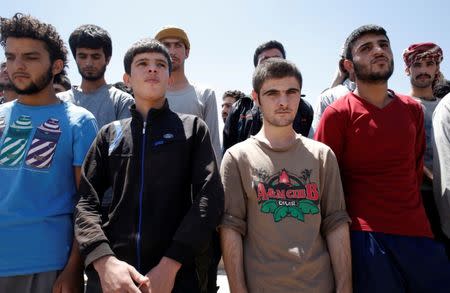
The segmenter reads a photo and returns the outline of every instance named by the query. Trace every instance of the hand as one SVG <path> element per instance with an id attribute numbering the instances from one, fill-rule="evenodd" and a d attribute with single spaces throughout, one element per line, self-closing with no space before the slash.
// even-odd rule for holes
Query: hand
<path id="1" fill-rule="evenodd" d="M 116 257 L 109 255 L 100 258 L 93 263 L 94 267 L 98 273 L 101 282 L 102 290 L 105 293 L 121 292 L 138 293 L 141 291 L 137 288 L 140 286 L 149 286 L 149 281 L 148 277 L 142 275 L 132 266 L 124 262 L 117 259 Z"/>
<path id="2" fill-rule="evenodd" d="M 180 263 L 172 259 L 165 257 L 163 257 L 158 265 L 151 270 L 146 276 L 148 277 L 149 281 L 148 285 L 144 285 L 140 288 L 142 292 L 155 293 L 169 293 L 173 290 L 176 275 L 181 265 Z"/>
<path id="3" fill-rule="evenodd" d="M 79 293 L 83 292 L 84 282 L 83 274 L 83 270 L 81 266 L 76 266 L 67 265 L 61 273 L 60 273 L 55 282 L 52 289 L 52 293 Z"/>

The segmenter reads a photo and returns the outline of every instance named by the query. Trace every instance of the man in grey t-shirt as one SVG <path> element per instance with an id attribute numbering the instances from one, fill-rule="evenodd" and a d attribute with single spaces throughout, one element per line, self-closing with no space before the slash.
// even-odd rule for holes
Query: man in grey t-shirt
<path id="1" fill-rule="evenodd" d="M 190 43 L 186 32 L 180 28 L 171 26 L 169 27 L 164 27 L 155 35 L 155 39 L 163 43 L 169 51 L 173 65 L 173 69 L 169 85 L 169 89 L 166 94 L 171 109 L 176 112 L 196 115 L 206 122 L 210 132 L 211 139 L 218 165 L 220 164 L 222 154 L 219 135 L 218 124 L 218 113 L 216 99 L 214 90 L 193 85 L 189 82 L 185 74 L 184 64 L 189 55 L 190 49 Z"/>
<path id="2" fill-rule="evenodd" d="M 433 197 L 433 153 L 432 140 L 433 130 L 432 119 L 433 113 L 440 100 L 433 96 L 433 85 L 443 78 L 440 69 L 440 64 L 443 59 L 443 53 L 441 48 L 437 45 L 433 43 L 417 43 L 410 46 L 404 50 L 403 57 L 405 64 L 405 72 L 410 79 L 411 87 L 410 96 L 422 105 L 424 112 L 424 123 L 426 139 L 426 148 L 424 156 L 424 172 L 423 181 L 421 187 L 421 192 L 424 206 L 431 225 L 432 230 L 435 236 L 439 240 L 446 240 L 441 230 L 436 203 Z"/>
<path id="3" fill-rule="evenodd" d="M 112 54 L 112 44 L 111 39 L 107 31 L 95 25 L 83 25 L 78 28 L 70 35 L 69 42 L 70 48 L 77 64 L 79 72 L 82 77 L 82 81 L 80 86 L 73 86 L 71 90 L 61 93 L 58 97 L 72 102 L 77 105 L 81 106 L 93 113 L 98 123 L 99 128 L 113 121 L 130 117 L 129 106 L 134 103 L 132 96 L 106 83 L 104 75 Z"/>

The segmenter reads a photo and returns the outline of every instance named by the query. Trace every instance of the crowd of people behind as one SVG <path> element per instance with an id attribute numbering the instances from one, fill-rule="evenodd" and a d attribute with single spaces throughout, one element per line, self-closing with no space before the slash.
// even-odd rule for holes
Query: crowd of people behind
<path id="1" fill-rule="evenodd" d="M 189 83 L 184 66 L 190 52 L 190 39 L 182 28 L 171 26 L 161 28 L 153 37 L 135 41 L 125 53 L 123 82 L 106 83 L 105 72 L 112 56 L 112 41 L 108 32 L 97 25 L 81 25 L 71 33 L 68 43 L 81 77 L 81 85 L 72 85 L 66 73 L 68 49 L 55 27 L 31 16 L 18 13 L 10 18 L 0 18 L 0 43 L 6 51 L 0 74 L 0 259 L 0 292 L 217 292 L 217 267 L 222 257 L 231 292 L 450 292 L 450 169 L 446 164 L 450 159 L 450 83 L 440 71 L 444 51 L 432 42 L 411 44 L 403 53 L 405 72 L 411 83 L 410 93 L 402 94 L 387 88 L 394 66 L 389 36 L 383 27 L 366 24 L 353 30 L 344 42 L 336 76 L 331 86 L 321 93 L 314 109 L 302 96 L 302 75 L 295 64 L 287 60 L 284 45 L 274 40 L 263 43 L 255 49 L 251 94 L 232 89 L 223 93 L 221 115 L 225 124 L 220 145 L 219 117 L 214 90 Z"/>

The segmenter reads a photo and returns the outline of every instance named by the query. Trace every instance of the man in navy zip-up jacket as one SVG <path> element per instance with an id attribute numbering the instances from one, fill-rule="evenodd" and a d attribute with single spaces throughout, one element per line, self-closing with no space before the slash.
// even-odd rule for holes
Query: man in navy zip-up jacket
<path id="1" fill-rule="evenodd" d="M 195 116 L 175 113 L 170 110 L 165 95 L 171 69 L 171 62 L 168 52 L 160 42 L 146 39 L 133 44 L 125 55 L 124 62 L 125 69 L 124 82 L 133 89 L 136 104 L 131 107 L 132 118 L 111 123 L 101 129 L 89 152 L 83 165 L 80 187 L 80 200 L 77 206 L 75 220 L 75 231 L 81 254 L 84 258 L 88 277 L 87 292 L 137 292 L 141 290 L 155 292 L 207 292 L 215 289 L 215 284 L 205 284 L 206 270 L 201 270 L 199 265 L 210 252 L 210 240 L 223 211 L 223 191 L 207 126 L 201 119 Z M 106 221 L 102 222 L 100 215 L 101 194 L 112 185 L 113 196 Z"/>

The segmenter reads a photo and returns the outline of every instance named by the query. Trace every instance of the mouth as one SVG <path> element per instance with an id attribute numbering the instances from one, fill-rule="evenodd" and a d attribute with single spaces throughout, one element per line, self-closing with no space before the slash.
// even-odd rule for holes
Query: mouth
<path id="1" fill-rule="evenodd" d="M 159 83 L 161 81 L 157 78 L 148 78 L 144 80 L 146 83 L 155 84 Z"/>
<path id="2" fill-rule="evenodd" d="M 378 57 L 374 59 L 373 59 L 371 63 L 373 64 L 378 63 L 388 63 L 389 61 L 389 59 L 385 57 Z"/>
<path id="3" fill-rule="evenodd" d="M 274 112 L 276 113 L 274 114 L 289 114 L 293 112 L 289 110 L 279 110 Z"/>
<path id="4" fill-rule="evenodd" d="M 431 76 L 427 74 L 422 74 L 420 75 L 419 75 L 415 78 L 418 79 L 431 79 Z"/>
<path id="5" fill-rule="evenodd" d="M 18 74 L 13 74 L 13 76 L 12 76 L 14 80 L 17 79 L 26 78 L 30 78 L 30 76 L 26 74 L 20 73 Z"/>

